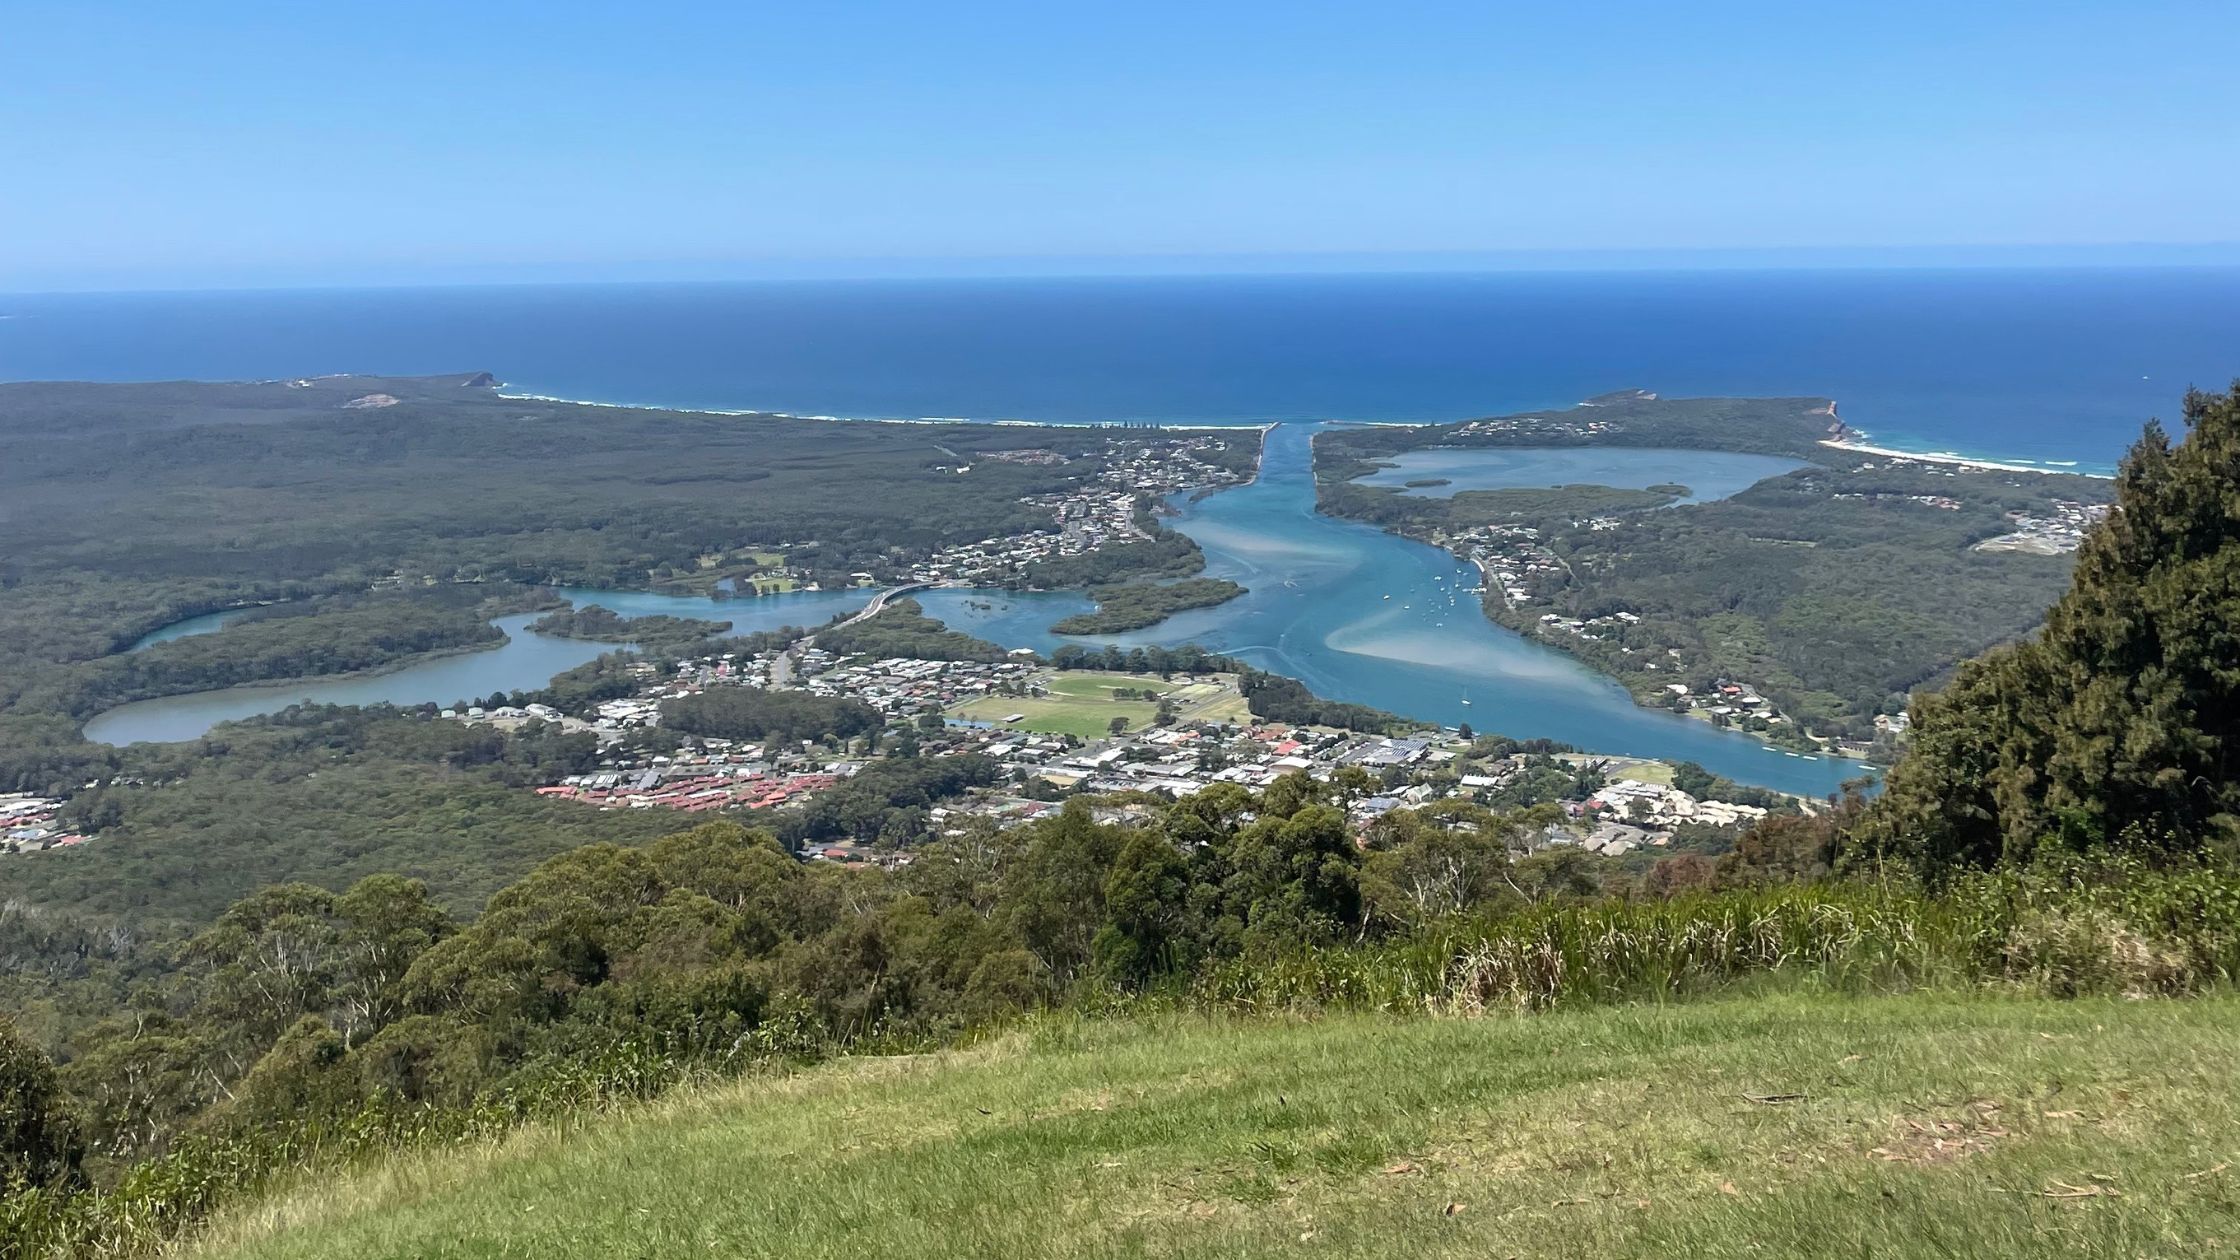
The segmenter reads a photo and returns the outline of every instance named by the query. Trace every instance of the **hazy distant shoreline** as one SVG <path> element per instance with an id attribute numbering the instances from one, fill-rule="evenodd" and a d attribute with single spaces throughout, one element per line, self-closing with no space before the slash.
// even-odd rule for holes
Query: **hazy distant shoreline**
<path id="1" fill-rule="evenodd" d="M 575 398 L 527 392 L 509 392 L 502 383 L 497 396 L 509 399 L 626 410 L 668 412 L 676 414 L 735 417 L 766 417 L 832 422 L 913 425 L 980 424 L 1026 427 L 1092 427 L 1139 423 L 1165 430 L 1200 431 L 1266 431 L 1284 420 L 1240 421 L 1235 423 L 1090 420 L 983 419 L 971 417 L 883 417 L 822 414 L 751 408 L 686 407 Z M 1955 453 L 1916 451 L 1847 439 L 1825 439 L 1820 445 L 1843 451 L 1963 467 L 1977 470 L 2078 475 L 2109 479 L 2112 473 L 2079 470 L 2079 461 L 2035 462 L 1964 456 Z M 1383 427 L 1422 428 L 1452 421 L 1394 421 L 1332 418 L 1327 423 Z"/>
<path id="2" fill-rule="evenodd" d="M 817 414 L 753 408 L 685 407 L 572 398 L 525 392 L 508 392 L 501 382 L 496 395 L 501 398 L 623 410 L 666 412 L 675 414 L 733 417 L 762 417 L 830 422 L 926 425 L 980 424 L 1020 427 L 1086 427 L 1132 426 L 1185 431 L 1264 431 L 1281 421 L 1240 422 L 1231 424 L 1122 420 L 1039 420 L 1018 418 L 984 419 L 969 417 L 884 417 Z"/>

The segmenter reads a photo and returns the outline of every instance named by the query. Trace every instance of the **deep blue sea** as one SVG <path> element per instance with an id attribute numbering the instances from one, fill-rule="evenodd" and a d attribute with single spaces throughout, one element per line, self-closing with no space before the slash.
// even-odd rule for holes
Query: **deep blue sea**
<path id="1" fill-rule="evenodd" d="M 2107 468 L 2150 415 L 2174 419 L 2185 386 L 2219 387 L 2240 373 L 2240 268 L 1544 274 L 801 282 L 0 297 L 0 379 L 265 378 L 343 372 L 410 374 L 489 369 L 520 391 L 591 400 L 861 417 L 1236 422 L 1276 419 L 1440 420 L 1570 403 L 1599 392 L 1640 387 L 1671 395 L 1833 395 L 1847 421 L 1892 445 Z"/>

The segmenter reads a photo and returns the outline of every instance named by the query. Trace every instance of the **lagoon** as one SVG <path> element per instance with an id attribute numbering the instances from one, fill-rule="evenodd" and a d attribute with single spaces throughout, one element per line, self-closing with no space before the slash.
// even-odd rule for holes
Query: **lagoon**
<path id="1" fill-rule="evenodd" d="M 1763 480 L 1808 466 L 1803 461 L 1761 454 L 1681 449 L 1581 447 L 1575 448 L 1431 448 L 1405 452 L 1385 460 L 1376 472 L 1355 479 L 1361 485 L 1398 488 L 1406 495 L 1447 498 L 1464 491 L 1592 485 L 1634 490 L 1676 482 L 1690 491 L 1675 502 L 1707 502 L 1727 498 Z M 1410 481 L 1437 480 L 1443 484 L 1408 486 Z"/>
<path id="2" fill-rule="evenodd" d="M 217 632 L 258 610 L 255 606 L 226 609 L 185 618 L 167 624 L 142 636 L 122 650 L 128 653 L 137 653 L 162 643 Z"/>

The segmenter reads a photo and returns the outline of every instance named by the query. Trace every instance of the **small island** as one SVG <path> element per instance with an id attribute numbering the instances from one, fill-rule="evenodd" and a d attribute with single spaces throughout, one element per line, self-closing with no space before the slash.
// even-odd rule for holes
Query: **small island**
<path id="1" fill-rule="evenodd" d="M 579 609 L 553 611 L 530 624 L 529 630 L 539 634 L 621 644 L 628 643 L 675 642 L 717 637 L 733 630 L 734 622 L 683 618 L 662 614 L 626 618 L 601 605 L 589 605 Z"/>
<path id="2" fill-rule="evenodd" d="M 1051 627 L 1054 633 L 1069 635 L 1094 635 L 1120 633 L 1154 625 L 1176 612 L 1218 605 L 1245 593 L 1246 588 L 1230 580 L 1199 577 L 1166 584 L 1140 583 L 1090 589 L 1089 595 L 1099 605 L 1096 611 L 1063 618 Z"/>

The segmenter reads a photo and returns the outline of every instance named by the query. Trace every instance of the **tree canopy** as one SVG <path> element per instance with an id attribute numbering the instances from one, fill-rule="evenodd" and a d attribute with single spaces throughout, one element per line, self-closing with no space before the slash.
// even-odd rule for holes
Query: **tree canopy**
<path id="1" fill-rule="evenodd" d="M 2235 738 L 2240 735 L 2240 387 L 2222 394 L 2189 393 L 2183 411 L 2188 434 L 2176 445 L 2153 423 L 2126 458 L 2117 480 L 2117 511 L 2083 543 L 2071 589 L 2054 605 L 2038 638 L 1988 653 L 1960 668 L 1950 688 L 1913 706 L 1914 745 L 1856 835 L 1856 859 L 1897 858 L 1931 871 L 1989 866 L 2004 858 L 2025 856 L 2045 842 L 2161 850 L 2230 847 L 2240 835 L 2240 774 L 2235 774 Z"/>

